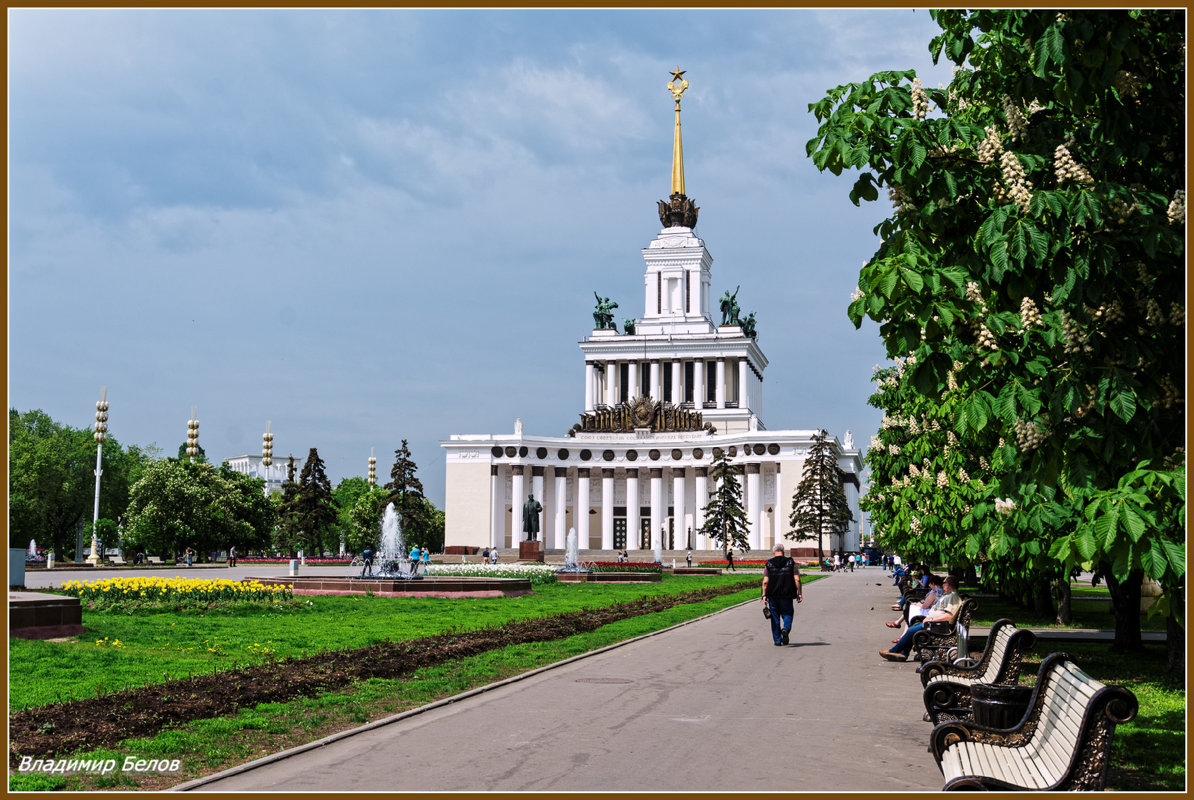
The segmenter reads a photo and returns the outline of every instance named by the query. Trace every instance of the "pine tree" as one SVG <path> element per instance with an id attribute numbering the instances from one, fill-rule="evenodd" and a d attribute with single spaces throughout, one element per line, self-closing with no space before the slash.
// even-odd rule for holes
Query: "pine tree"
<path id="1" fill-rule="evenodd" d="M 816 538 L 819 563 L 824 559 L 823 543 L 825 534 L 840 536 L 846 532 L 850 523 L 854 519 L 843 488 L 843 472 L 838 465 L 833 446 L 827 440 L 827 432 L 823 429 L 813 436 L 813 443 L 804 465 L 802 476 L 794 494 L 790 519 L 791 530 L 784 535 L 787 539 L 805 539 Z"/>
<path id="2" fill-rule="evenodd" d="M 387 503 L 393 503 L 397 512 L 401 515 L 401 525 L 405 541 L 409 545 L 427 546 L 433 543 L 429 534 L 431 520 L 421 481 L 417 477 L 417 465 L 412 459 L 407 440 L 403 438 L 400 449 L 395 450 L 395 461 L 391 470 L 391 481 L 383 485 L 389 492 L 382 504 L 383 509 Z"/>
<path id="3" fill-rule="evenodd" d="M 705 522 L 700 531 L 719 542 L 722 549 L 738 548 L 745 553 L 749 548 L 748 525 L 743 505 L 741 481 L 742 467 L 731 464 L 725 450 L 720 449 L 715 452 L 711 475 L 718 485 L 704 510 Z"/>
<path id="4" fill-rule="evenodd" d="M 284 495 L 282 513 L 283 522 L 280 532 L 280 545 L 294 553 L 297 548 L 315 554 L 323 551 L 327 536 L 335 537 L 337 516 L 331 485 L 316 448 L 311 448 L 298 480 L 294 482 L 294 464 L 292 458 L 288 472 L 288 479 L 283 488 Z"/>
<path id="5" fill-rule="evenodd" d="M 297 548 L 296 544 L 301 530 L 297 525 L 296 512 L 296 501 L 298 493 L 298 485 L 296 481 L 296 465 L 293 455 L 288 458 L 287 478 L 282 487 L 281 500 L 278 507 L 278 524 L 274 538 L 274 545 L 277 550 L 286 552 L 292 557 L 296 554 Z"/>

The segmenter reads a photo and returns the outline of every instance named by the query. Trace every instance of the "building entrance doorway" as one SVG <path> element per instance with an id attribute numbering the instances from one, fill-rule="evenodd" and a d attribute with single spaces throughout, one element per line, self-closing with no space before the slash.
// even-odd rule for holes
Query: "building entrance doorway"
<path id="1" fill-rule="evenodd" d="M 646 550 L 652 550 L 652 545 L 649 515 L 644 515 L 640 518 L 639 549 Z"/>
<path id="2" fill-rule="evenodd" d="M 626 548 L 627 542 L 627 521 L 625 517 L 615 517 L 613 521 L 613 545 L 616 550 L 622 550 Z"/>

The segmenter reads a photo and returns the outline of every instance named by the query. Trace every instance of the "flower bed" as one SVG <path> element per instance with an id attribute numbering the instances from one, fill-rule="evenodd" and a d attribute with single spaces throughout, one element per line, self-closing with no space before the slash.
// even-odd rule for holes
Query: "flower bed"
<path id="1" fill-rule="evenodd" d="M 757 559 L 741 560 L 735 559 L 734 564 L 737 567 L 745 566 L 760 567 L 767 563 L 767 559 Z M 719 561 L 702 561 L 698 562 L 698 566 L 705 566 L 727 568 L 730 562 L 723 560 Z M 818 566 L 816 561 L 796 561 L 797 568 L 809 568 Z"/>
<path id="2" fill-rule="evenodd" d="M 579 566 L 597 572 L 662 572 L 662 566 L 657 562 L 628 562 L 606 561 L 580 561 Z"/>
<path id="3" fill-rule="evenodd" d="M 115 609 L 120 608 L 156 610 L 250 604 L 276 604 L 293 599 L 291 587 L 285 585 L 267 586 L 255 581 L 243 582 L 224 579 L 187 579 L 176 577 L 145 576 L 100 579 L 89 581 L 65 581 L 61 588 L 61 593 L 78 598 L 84 605 L 93 609 Z"/>
<path id="4" fill-rule="evenodd" d="M 519 564 L 515 565 L 469 564 L 432 564 L 426 568 L 426 575 L 433 576 L 496 577 L 521 578 L 530 580 L 532 584 L 556 583 L 556 565 L 547 565 Z"/>

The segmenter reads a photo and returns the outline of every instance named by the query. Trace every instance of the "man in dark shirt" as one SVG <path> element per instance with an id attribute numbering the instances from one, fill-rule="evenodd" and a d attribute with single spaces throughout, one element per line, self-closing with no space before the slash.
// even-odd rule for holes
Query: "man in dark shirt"
<path id="1" fill-rule="evenodd" d="M 802 589 L 799 575 L 794 560 L 784 555 L 784 545 L 777 543 L 773 548 L 773 557 L 765 563 L 762 587 L 762 601 L 770 606 L 771 612 L 770 618 L 774 644 L 779 646 L 788 644 L 794 611 L 793 598 L 797 603 L 802 602 Z"/>

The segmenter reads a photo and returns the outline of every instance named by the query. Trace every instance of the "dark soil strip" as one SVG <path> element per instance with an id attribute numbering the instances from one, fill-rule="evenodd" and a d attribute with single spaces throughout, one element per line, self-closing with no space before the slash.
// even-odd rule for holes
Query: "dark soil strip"
<path id="1" fill-rule="evenodd" d="M 161 729 L 191 721 L 235 714 L 238 709 L 331 691 L 368 678 L 396 678 L 422 668 L 468 657 L 510 645 L 562 639 L 627 618 L 662 611 L 678 605 L 698 602 L 756 586 L 754 580 L 726 586 L 713 587 L 667 596 L 648 598 L 468 632 L 453 631 L 406 642 L 385 642 L 366 648 L 327 652 L 111 693 L 92 698 L 45 706 L 10 714 L 10 766 L 15 767 L 22 756 L 42 757 L 112 746 L 127 738 L 155 736 Z"/>

